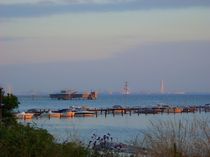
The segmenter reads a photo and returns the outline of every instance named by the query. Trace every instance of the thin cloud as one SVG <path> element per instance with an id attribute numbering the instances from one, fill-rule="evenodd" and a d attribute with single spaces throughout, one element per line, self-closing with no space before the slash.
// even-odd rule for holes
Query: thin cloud
<path id="1" fill-rule="evenodd" d="M 138 1 L 136 0 L 29 0 L 31 1 L 25 0 L 0 0 L 0 4 L 23 4 L 25 3 L 34 4 L 38 3 L 43 4 L 53 4 L 51 3 L 58 4 L 65 4 L 63 3 L 70 4 L 91 4 L 89 3 L 94 4 L 99 4 L 116 3 L 120 3 L 129 2 Z"/>
<path id="2" fill-rule="evenodd" d="M 203 7 L 210 7 L 210 1 L 208 0 L 184 0 L 186 1 L 180 0 L 137 0 L 100 0 L 63 0 L 59 2 L 57 1 L 59 0 L 51 0 L 37 1 L 35 0 L 34 3 L 16 3 L 4 4 L 0 3 L 0 18 L 5 18 L 28 17 L 33 17 L 46 16 L 55 14 L 70 13 L 96 12 L 125 11 L 136 10 L 157 9 L 178 8 L 202 6 Z M 21 1 L 24 2 L 24 0 Z"/>
<path id="3" fill-rule="evenodd" d="M 6 37 L 0 37 L 0 42 L 10 42 L 19 40 L 23 40 L 26 38 L 22 37 L 12 37 L 6 36 L 8 37 L 4 36 Z"/>

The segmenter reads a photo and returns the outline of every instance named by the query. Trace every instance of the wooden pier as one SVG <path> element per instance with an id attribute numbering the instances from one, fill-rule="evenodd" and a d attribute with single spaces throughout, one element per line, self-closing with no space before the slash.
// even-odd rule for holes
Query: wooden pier
<path id="1" fill-rule="evenodd" d="M 128 115 L 132 116 L 133 114 L 137 114 L 138 116 L 144 114 L 144 115 L 153 114 L 176 114 L 193 113 L 197 113 L 195 112 L 201 113 L 205 113 L 210 112 L 210 104 L 205 104 L 207 105 L 191 106 L 185 106 L 179 107 L 169 106 L 165 106 L 145 107 L 122 107 L 114 108 L 116 107 L 108 108 L 86 108 L 85 111 L 86 111 L 85 114 L 77 113 L 77 111 L 73 111 L 71 112 L 75 112 L 75 116 L 86 117 L 86 115 L 93 116 L 97 117 L 103 115 L 106 117 L 109 115 L 112 115 L 113 117 L 117 115 L 122 115 L 120 116 Z M 52 110 L 48 109 L 31 109 L 25 112 L 28 113 L 33 113 L 35 118 L 36 117 L 39 118 L 44 112 L 45 114 Z M 62 110 L 57 110 L 59 111 L 54 111 L 52 112 L 58 113 Z M 90 113 L 88 115 L 88 112 L 92 112 Z M 64 116 L 60 116 L 60 118 L 62 117 Z M 67 109 L 62 109 L 65 110 Z"/>
<path id="2" fill-rule="evenodd" d="M 210 112 L 210 103 L 209 105 L 199 106 L 178 107 L 131 107 L 113 108 L 102 108 L 88 109 L 88 111 L 89 111 L 95 112 L 96 117 L 99 115 L 105 115 L 105 117 L 108 115 L 112 114 L 113 116 L 118 115 L 126 115 L 139 114 L 137 115 L 143 114 L 147 115 L 148 114 L 161 114 L 165 113 L 169 114 L 174 113 L 172 114 L 183 113 L 193 113 L 200 112 L 198 113 L 205 112 Z"/>

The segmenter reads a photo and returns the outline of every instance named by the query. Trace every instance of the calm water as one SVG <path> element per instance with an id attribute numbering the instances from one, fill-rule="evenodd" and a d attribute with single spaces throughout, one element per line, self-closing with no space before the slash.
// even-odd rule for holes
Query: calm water
<path id="1" fill-rule="evenodd" d="M 68 138 L 74 137 L 79 138 L 84 141 L 88 141 L 93 133 L 100 135 L 110 133 L 114 139 L 121 142 L 125 142 L 133 139 L 137 136 L 140 136 L 142 131 L 144 131 L 148 127 L 151 120 L 172 119 L 191 119 L 194 117 L 209 117 L 210 113 L 201 113 L 203 114 L 195 113 L 196 114 L 190 113 L 192 114 L 178 114 L 142 115 L 133 114 L 131 115 L 123 115 L 125 116 L 117 115 L 114 116 L 110 114 L 106 118 L 104 115 L 100 115 L 96 118 L 97 117 L 91 117 L 85 118 L 81 117 L 69 118 L 63 118 L 59 119 L 53 118 L 49 119 L 47 118 L 34 119 L 31 121 L 24 121 L 27 123 L 35 123 L 39 127 L 45 128 L 51 133 L 59 140 L 64 140 Z M 50 109 L 54 110 L 57 109 L 67 108 L 70 106 L 80 106 L 85 105 L 89 107 L 98 108 L 106 108 L 111 107 L 114 105 L 118 105 L 130 107 L 133 106 L 153 106 L 159 103 L 179 106 L 196 105 L 202 105 L 210 103 L 210 95 L 130 95 L 126 96 L 118 95 L 102 95 L 96 100 L 53 100 L 48 97 L 37 97 L 36 98 L 19 96 L 19 100 L 21 103 L 18 110 L 23 111 L 33 108 Z"/>

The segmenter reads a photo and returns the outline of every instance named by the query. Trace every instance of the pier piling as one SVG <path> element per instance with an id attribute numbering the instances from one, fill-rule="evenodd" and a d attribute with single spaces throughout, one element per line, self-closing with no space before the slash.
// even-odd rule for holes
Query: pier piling
<path id="1" fill-rule="evenodd" d="M 112 110 L 113 118 L 115 115 L 115 110 Z"/>

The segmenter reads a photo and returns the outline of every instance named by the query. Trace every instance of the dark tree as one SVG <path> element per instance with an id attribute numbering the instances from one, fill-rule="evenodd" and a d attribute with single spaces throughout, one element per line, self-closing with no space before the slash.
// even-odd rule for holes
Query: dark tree
<path id="1" fill-rule="evenodd" d="M 1 107 L 1 115 L 0 117 L 2 122 L 6 124 L 12 123 L 16 121 L 15 120 L 13 113 L 12 115 L 12 110 L 18 107 L 19 102 L 17 97 L 12 94 L 10 94 L 4 95 L 4 93 L 2 90 L 0 93 L 1 94 L 0 96 L 1 102 L 0 100 L 1 104 L 0 103 Z"/>

